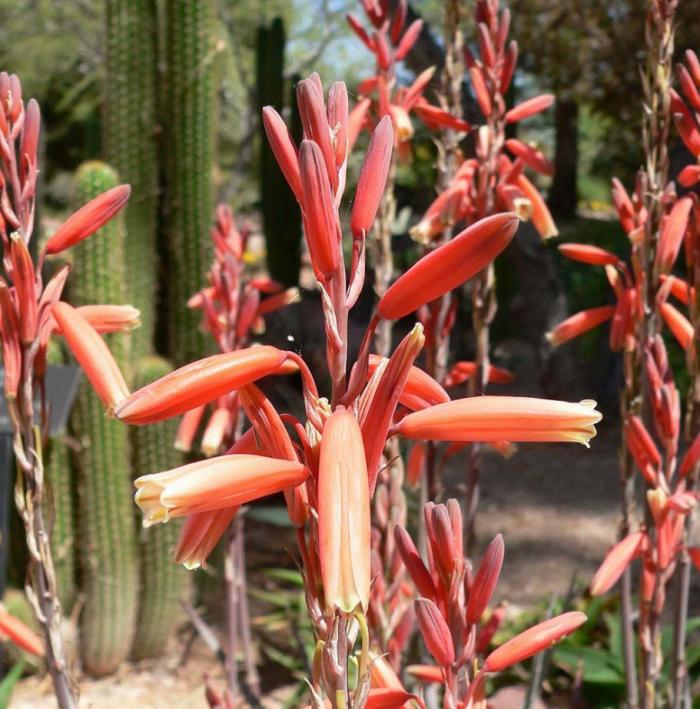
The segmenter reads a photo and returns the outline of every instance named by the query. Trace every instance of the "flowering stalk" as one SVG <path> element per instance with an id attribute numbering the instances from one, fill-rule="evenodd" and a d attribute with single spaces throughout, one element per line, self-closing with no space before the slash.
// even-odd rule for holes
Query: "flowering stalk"
<path id="1" fill-rule="evenodd" d="M 412 236 L 425 244 L 444 239 L 454 225 L 462 221 L 470 223 L 503 210 L 516 211 L 520 217 L 529 217 L 544 239 L 556 235 L 556 229 L 541 196 L 523 173 L 526 166 L 540 173 L 551 174 L 552 166 L 536 148 L 514 139 L 505 140 L 505 125 L 523 120 L 549 107 L 554 99 L 548 95 L 536 97 L 508 110 L 504 97 L 511 83 L 517 63 L 518 47 L 515 41 L 508 42 L 511 15 L 508 9 L 501 11 L 498 0 L 479 0 L 475 7 L 479 52 L 477 57 L 468 48 L 464 48 L 464 57 L 477 102 L 486 123 L 477 129 L 476 158 L 463 160 L 439 195 L 412 231 Z M 494 268 L 490 263 L 471 282 L 472 315 L 475 343 L 475 370 L 468 383 L 469 396 L 484 393 L 490 378 L 490 325 L 496 313 Z M 429 366 L 436 367 L 435 374 L 443 376 L 447 334 L 454 320 L 450 306 L 433 304 L 423 317 L 432 321 L 428 330 L 435 342 L 435 355 L 429 359 Z M 473 444 L 470 449 L 466 505 L 468 546 L 472 544 L 479 491 L 480 464 L 478 444 Z M 437 487 L 434 481 L 431 486 L 434 495 Z"/>
<path id="2" fill-rule="evenodd" d="M 5 395 L 14 435 L 13 443 L 18 472 L 15 502 L 25 527 L 29 558 L 27 593 L 44 636 L 45 654 L 57 701 L 61 708 L 76 706 L 77 688 L 70 675 L 60 630 L 61 615 L 50 543 L 50 528 L 46 520 L 43 450 L 48 434 L 49 419 L 45 391 L 46 356 L 50 337 L 56 333 L 57 323 L 66 341 L 77 343 L 81 362 L 88 365 L 86 373 L 109 410 L 128 394 L 124 380 L 100 337 L 83 316 L 59 301 L 68 273 L 68 268 L 60 269 L 46 285 L 41 277 L 45 256 L 63 251 L 94 233 L 123 207 L 129 197 L 130 187 L 122 185 L 97 197 L 68 219 L 48 241 L 36 262 L 31 257 L 28 246 L 34 227 L 40 113 L 38 104 L 32 98 L 25 107 L 19 77 L 2 72 L 0 76 L 0 237 L 3 247 L 3 275 L 0 279 L 0 312 Z M 129 309 L 129 315 L 120 325 L 112 321 L 108 329 L 129 329 L 138 315 Z M 97 318 L 101 317 L 94 309 L 90 312 Z"/>
<path id="3" fill-rule="evenodd" d="M 417 624 L 436 666 L 426 665 L 411 668 L 411 674 L 424 682 L 442 684 L 443 706 L 450 708 L 476 705 L 485 701 L 485 674 L 499 672 L 537 653 L 570 634 L 586 620 L 586 615 L 576 612 L 563 614 L 527 630 L 489 653 L 489 646 L 504 617 L 497 607 L 487 614 L 496 588 L 504 557 L 504 544 L 501 535 L 497 535 L 488 546 L 475 573 L 463 553 L 462 540 L 463 519 L 458 502 L 452 498 L 445 504 L 426 503 L 423 510 L 429 542 L 424 562 L 409 534 L 400 525 L 396 529 L 396 544 L 402 561 L 420 596 L 414 601 Z"/>
<path id="4" fill-rule="evenodd" d="M 375 128 L 350 221 L 364 225 L 353 237 L 349 275 L 345 270 L 339 214 L 347 159 L 347 106 L 345 85 L 334 83 L 325 102 L 320 77 L 315 74 L 298 84 L 305 138 L 297 149 L 275 109 L 265 108 L 265 126 L 279 163 L 301 206 L 307 243 L 322 298 L 332 398 L 322 398 L 308 366 L 299 355 L 269 347 L 252 347 L 194 362 L 130 395 L 113 410 L 117 418 L 143 425 L 192 410 L 195 422 L 201 406 L 225 396 L 237 396 L 252 426 L 226 455 L 137 479 L 137 500 L 148 524 L 189 513 L 190 544 L 178 544 L 177 557 L 201 563 L 239 504 L 284 489 L 290 519 L 295 527 L 307 605 L 316 640 L 310 685 L 312 707 L 320 709 L 326 700 L 335 708 L 371 706 L 388 698 L 371 687 L 372 655 L 368 622 L 372 557 L 370 511 L 388 438 L 407 432 L 405 409 L 434 413 L 448 428 L 432 427 L 438 438 L 452 436 L 451 416 L 461 417 L 461 401 L 445 418 L 446 393 L 429 375 L 417 372 L 413 365 L 424 344 L 423 329 L 418 323 L 389 356 L 371 364 L 369 349 L 378 320 L 401 317 L 404 297 L 410 295 L 412 309 L 441 296 L 482 268 L 510 240 L 518 221 L 512 213 L 472 224 L 473 240 L 458 237 L 419 260 L 383 296 L 365 334 L 356 360 L 346 372 L 348 312 L 357 300 L 364 278 L 364 243 L 379 204 L 388 166 L 384 141 L 392 142 L 389 117 L 383 118 Z M 473 401 L 466 424 L 481 434 L 485 419 L 505 439 L 518 440 L 527 425 L 527 441 L 539 432 L 540 440 L 572 440 L 571 426 L 575 426 L 577 440 L 588 441 L 600 416 L 592 407 L 545 402 L 500 407 Z M 266 376 L 294 372 L 300 373 L 307 421 L 279 413 L 254 382 Z M 348 667 L 357 664 L 354 684 Z M 192 427 L 189 421 L 182 438 L 188 438 Z M 435 274 L 447 274 L 435 286 Z M 412 695 L 399 693 L 405 703 Z"/>
<path id="5" fill-rule="evenodd" d="M 692 211 L 688 213 L 685 251 L 688 273 L 688 284 L 677 278 L 675 295 L 689 307 L 689 317 L 692 335 L 692 341 L 686 349 L 687 368 L 690 376 L 685 425 L 685 441 L 690 447 L 700 434 L 700 326 L 700 304 L 697 295 L 700 284 L 700 209 L 697 198 L 693 198 Z M 683 547 L 678 561 L 677 584 L 674 613 L 674 638 L 672 672 L 673 689 L 672 696 L 674 709 L 680 709 L 685 697 L 689 696 L 686 654 L 687 625 L 690 579 L 692 564 L 689 548 L 693 517 L 693 511 L 687 515 L 683 538 Z M 671 93 L 672 107 L 677 128 L 686 146 L 700 164 L 700 61 L 694 52 L 688 51 L 685 56 L 685 64 L 677 65 L 677 74 L 684 101 L 675 93 Z M 691 187 L 700 181 L 700 166 L 691 166 L 683 170 L 679 176 L 679 182 L 685 187 Z M 699 467 L 696 463 L 686 474 L 686 490 L 693 491 L 698 483 Z"/>
<path id="6" fill-rule="evenodd" d="M 611 349 L 623 351 L 625 385 L 620 399 L 624 435 L 621 456 L 623 507 L 619 545 L 612 551 L 593 583 L 596 593 L 609 586 L 600 579 L 615 568 L 614 580 L 622 577 L 622 618 L 628 706 L 654 707 L 661 662 L 659 647 L 661 614 L 665 603 L 666 588 L 680 558 L 682 571 L 676 603 L 673 661 L 674 671 L 673 701 L 680 707 L 685 680 L 684 659 L 685 634 L 684 585 L 690 565 L 683 566 L 684 554 L 680 534 L 690 518 L 696 498 L 688 492 L 688 475 L 695 462 L 676 464 L 680 424 L 679 399 L 659 333 L 665 324 L 688 354 L 689 368 L 692 373 L 694 326 L 667 299 L 673 296 L 690 303 L 692 288 L 670 274 L 684 243 L 687 262 L 692 274 L 695 250 L 696 232 L 691 214 L 696 201 L 688 195 L 677 199 L 673 183 L 668 183 L 668 134 L 672 113 L 683 138 L 693 140 L 686 117 L 690 115 L 671 86 L 671 64 L 673 48 L 673 23 L 676 1 L 651 0 L 646 23 L 647 65 L 643 80 L 645 169 L 639 174 L 633 195 L 629 195 L 618 181 L 613 180 L 613 200 L 631 245 L 631 270 L 613 254 L 573 244 L 561 248 L 568 257 L 595 265 L 603 265 L 616 297 L 610 335 Z M 636 555 L 643 559 L 638 637 L 641 660 L 639 684 L 637 688 L 629 565 L 634 555 L 626 559 L 622 549 L 632 549 L 635 502 L 636 467 L 647 485 L 647 502 L 643 527 L 644 543 Z M 662 445 L 660 454 L 642 418 L 650 410 L 654 430 Z M 568 334 L 575 336 L 593 322 L 590 315 L 579 314 L 579 321 Z M 693 396 L 689 396 L 689 415 L 692 419 Z"/>

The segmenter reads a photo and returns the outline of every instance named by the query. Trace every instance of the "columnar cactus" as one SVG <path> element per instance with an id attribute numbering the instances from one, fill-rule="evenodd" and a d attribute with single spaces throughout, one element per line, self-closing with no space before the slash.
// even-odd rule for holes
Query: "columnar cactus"
<path id="1" fill-rule="evenodd" d="M 106 80 L 104 85 L 103 140 L 105 158 L 118 172 L 122 180 L 132 186 L 131 198 L 125 212 L 128 247 L 125 251 L 127 298 L 141 313 L 141 327 L 133 333 L 131 344 L 133 354 L 141 356 L 150 352 L 154 333 L 157 267 L 158 169 L 156 140 L 157 84 L 157 2 L 153 0 L 107 0 L 105 5 L 106 19 Z"/>
<path id="2" fill-rule="evenodd" d="M 180 524 L 145 527 L 140 534 L 141 593 L 136 635 L 132 647 L 132 655 L 136 659 L 158 656 L 164 650 L 168 639 L 179 620 L 180 600 L 187 594 L 188 578 L 184 569 L 174 563 L 170 555 L 170 550 L 176 542 Z M 171 419 L 152 426 L 131 427 L 132 470 L 135 477 L 163 469 L 169 469 L 183 464 L 182 455 L 173 447 L 177 429 L 177 419 Z M 167 374 L 173 369 L 165 360 L 154 356 L 143 358 L 138 362 L 133 385 L 139 388 Z"/>
<path id="3" fill-rule="evenodd" d="M 80 565 L 85 604 L 82 614 L 81 647 L 84 669 L 95 675 L 111 673 L 126 658 L 134 635 L 138 598 L 138 566 L 136 531 L 132 509 L 128 438 L 128 429 L 117 421 L 105 416 L 102 403 L 87 384 L 77 398 L 72 421 L 79 444 L 78 463 Z M 92 238 L 74 248 L 74 275 L 71 285 L 71 298 L 76 305 L 91 303 L 117 303 L 125 301 L 125 232 L 123 218 L 114 219 Z M 76 201 L 79 206 L 118 183 L 116 172 L 104 163 L 88 162 L 79 169 L 76 180 Z M 129 335 L 116 334 L 109 336 L 109 345 L 121 368 L 127 368 L 129 355 Z"/>
<path id="4" fill-rule="evenodd" d="M 261 143 L 260 164 L 260 186 L 261 206 L 267 251 L 267 262 L 271 277 L 287 286 L 294 286 L 298 284 L 301 259 L 301 241 L 302 235 L 300 214 L 294 196 L 280 170 L 268 142 L 263 139 Z M 271 105 L 281 112 L 285 102 L 284 53 L 286 39 L 283 21 L 277 16 L 268 27 L 261 25 L 258 29 L 256 51 L 258 111 L 259 115 L 263 106 Z M 292 132 L 297 140 L 300 136 L 301 130 L 293 84 L 289 91 L 292 107 Z"/>
<path id="5" fill-rule="evenodd" d="M 214 0 L 169 0 L 164 7 L 165 46 L 164 53 L 166 67 L 164 111 L 164 126 L 168 164 L 165 173 L 166 264 L 168 351 L 177 365 L 202 355 L 204 339 L 199 327 L 200 315 L 186 308 L 187 299 L 202 287 L 206 270 L 211 259 L 209 240 L 206 238 L 214 205 L 212 178 L 213 166 L 215 103 L 212 63 L 215 55 L 213 43 Z"/>

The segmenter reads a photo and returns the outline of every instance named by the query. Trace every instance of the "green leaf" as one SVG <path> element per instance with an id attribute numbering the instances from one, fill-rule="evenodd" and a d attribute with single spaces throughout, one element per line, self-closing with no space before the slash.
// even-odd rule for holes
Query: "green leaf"
<path id="1" fill-rule="evenodd" d="M 603 620 L 607 628 L 609 636 L 608 642 L 611 656 L 614 657 L 616 666 L 622 671 L 624 667 L 623 648 L 622 638 L 621 619 L 620 613 L 614 615 L 606 612 L 603 616 Z"/>
<path id="2" fill-rule="evenodd" d="M 553 650 L 553 662 L 569 673 L 574 674 L 582 663 L 583 667 L 583 680 L 587 683 L 614 686 L 624 686 L 625 680 L 624 675 L 617 666 L 613 656 L 609 651 L 588 647 L 577 647 L 561 643 Z"/>
<path id="3" fill-rule="evenodd" d="M 0 709 L 4 709 L 9 706 L 11 695 L 24 670 L 26 662 L 22 657 L 18 662 L 16 662 L 6 675 L 0 682 Z"/>

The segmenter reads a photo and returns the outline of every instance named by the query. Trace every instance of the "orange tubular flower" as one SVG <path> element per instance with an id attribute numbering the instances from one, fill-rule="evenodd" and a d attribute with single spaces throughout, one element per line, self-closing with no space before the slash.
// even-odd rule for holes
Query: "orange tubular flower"
<path id="1" fill-rule="evenodd" d="M 546 336 L 549 342 L 555 347 L 559 346 L 575 338 L 612 318 L 615 312 L 615 306 L 602 306 L 577 313 L 563 321 L 550 332 Z"/>
<path id="2" fill-rule="evenodd" d="M 191 514 L 187 516 L 181 529 L 177 543 L 173 551 L 175 562 L 184 566 L 187 570 L 192 570 L 201 566 L 205 568 L 207 559 L 237 513 L 239 507 L 231 507 L 222 509 Z"/>
<path id="3" fill-rule="evenodd" d="M 6 638 L 13 642 L 16 646 L 29 653 L 38 656 L 43 656 L 45 651 L 43 641 L 29 628 L 21 621 L 6 611 L 4 607 L 0 606 L 0 638 Z"/>
<path id="4" fill-rule="evenodd" d="M 616 255 L 602 248 L 587 244 L 575 243 L 566 243 L 558 246 L 559 251 L 566 257 L 572 260 L 593 265 L 603 266 L 610 265 L 615 266 L 621 261 Z"/>
<path id="5" fill-rule="evenodd" d="M 288 487 L 298 485 L 305 481 L 309 474 L 308 468 L 300 463 L 247 454 L 230 454 L 199 461 L 159 473 L 145 475 L 136 479 L 134 483 L 137 490 L 134 500 L 144 513 L 144 526 L 165 522 L 174 517 L 238 506 L 255 499 L 279 492 Z"/>
<path id="6" fill-rule="evenodd" d="M 691 209 L 693 205 L 693 199 L 688 196 L 683 196 L 675 203 L 668 216 L 664 218 L 656 256 L 655 266 L 659 273 L 669 273 L 673 267 L 683 242 L 683 238 L 687 228 Z"/>
<path id="7" fill-rule="evenodd" d="M 351 230 L 354 237 L 359 238 L 368 233 L 374 221 L 384 190 L 390 165 L 393 146 L 393 133 L 391 120 L 390 116 L 384 116 L 379 122 L 373 133 L 360 173 L 351 215 Z"/>
<path id="8" fill-rule="evenodd" d="M 318 526 L 319 548 L 326 611 L 331 615 L 337 607 L 348 614 L 359 606 L 366 611 L 369 602 L 370 584 L 370 504 L 367 469 L 361 431 L 355 417 L 340 406 L 326 421 L 320 448 L 318 491 Z"/>
<path id="9" fill-rule="evenodd" d="M 68 218 L 46 243 L 45 252 L 50 255 L 59 253 L 73 246 L 96 232 L 109 221 L 124 207 L 129 198 L 131 190 L 130 185 L 124 184 L 111 189 L 93 199 Z"/>
<path id="10" fill-rule="evenodd" d="M 421 404 L 416 408 L 422 408 L 449 401 L 450 397 L 443 387 L 423 370 L 415 366 L 410 367 L 405 386 L 399 400 L 406 408 L 415 409 L 417 402 Z M 372 376 L 376 370 L 387 359 L 375 354 L 369 354 L 368 375 Z"/>
<path id="11" fill-rule="evenodd" d="M 403 437 L 414 439 L 472 442 L 507 441 L 518 442 L 577 442 L 588 446 L 588 442 L 596 433 L 594 425 L 602 419 L 601 414 L 595 410 L 595 402 L 590 400 L 574 403 L 525 397 L 493 396 L 480 396 L 461 399 L 438 405 L 407 415 L 396 426 L 394 431 Z"/>
<path id="12" fill-rule="evenodd" d="M 52 314 L 70 348 L 96 393 L 107 409 L 111 411 L 129 396 L 129 390 L 120 369 L 104 341 L 86 319 L 75 309 L 67 303 L 59 302 L 52 307 Z"/>
<path id="13" fill-rule="evenodd" d="M 531 205 L 531 214 L 530 218 L 532 223 L 540 235 L 544 239 L 548 239 L 558 235 L 558 230 L 546 204 L 540 193 L 530 180 L 524 175 L 521 174 L 516 178 L 515 183 L 529 201 Z"/>
<path id="14" fill-rule="evenodd" d="M 272 151 L 278 164 L 298 202 L 301 204 L 303 199 L 299 164 L 296 147 L 284 121 L 275 109 L 270 106 L 265 106 L 262 111 L 263 123 L 268 140 Z"/>
<path id="15" fill-rule="evenodd" d="M 470 591 L 466 613 L 466 622 L 472 625 L 478 623 L 490 601 L 499 579 L 504 557 L 504 544 L 502 535 L 498 534 L 489 545 L 484 553 Z"/>
<path id="16" fill-rule="evenodd" d="M 408 665 L 406 668 L 406 673 L 424 683 L 437 683 L 442 684 L 444 680 L 443 671 L 438 667 L 430 665 Z"/>
<path id="17" fill-rule="evenodd" d="M 459 361 L 454 364 L 445 378 L 444 384 L 448 387 L 456 386 L 469 380 L 476 373 L 476 363 L 472 361 Z M 515 377 L 513 373 L 508 370 L 496 366 L 490 365 L 488 375 L 488 383 L 506 384 L 512 382 Z"/>
<path id="18" fill-rule="evenodd" d="M 31 256 L 26 245 L 18 233 L 14 233 L 11 238 L 10 245 L 10 256 L 12 264 L 12 276 L 14 284 L 18 311 L 19 339 L 24 344 L 31 344 L 37 333 L 37 304 L 36 281 L 34 266 Z"/>
<path id="19" fill-rule="evenodd" d="M 694 329 L 692 325 L 685 316 L 672 305 L 666 302 L 659 304 L 659 309 L 664 320 L 678 342 L 684 350 L 688 350 L 692 345 L 694 337 Z"/>
<path id="20" fill-rule="evenodd" d="M 552 175 L 554 171 L 554 167 L 541 151 L 516 139 L 507 139 L 504 144 L 514 155 L 535 171 L 545 175 Z"/>
<path id="21" fill-rule="evenodd" d="M 100 334 L 123 332 L 136 328 L 140 325 L 140 313 L 138 309 L 130 305 L 88 305 L 76 308 L 77 312 L 88 321 L 93 328 Z M 58 327 L 55 331 L 59 335 L 63 334 Z"/>
<path id="22" fill-rule="evenodd" d="M 398 278 L 379 301 L 378 310 L 382 318 L 394 320 L 409 314 L 423 305 L 447 293 L 479 272 L 498 256 L 511 241 L 520 222 L 514 213 L 507 212 L 482 219 L 466 229 L 454 238 L 423 257 L 412 267 Z"/>
<path id="23" fill-rule="evenodd" d="M 197 433 L 201 420 L 206 408 L 204 405 L 185 412 L 179 424 L 174 445 L 175 449 L 184 452 L 190 452 L 192 448 L 192 443 Z"/>
<path id="24" fill-rule="evenodd" d="M 483 666 L 483 672 L 499 672 L 538 653 L 556 643 L 573 632 L 587 620 L 586 615 L 581 612 L 574 611 L 565 613 L 543 622 L 519 634 L 492 652 L 487 658 Z"/>
<path id="25" fill-rule="evenodd" d="M 528 99 L 522 102 L 511 109 L 506 114 L 506 122 L 511 123 L 517 122 L 528 118 L 549 108 L 554 103 L 555 97 L 551 94 L 545 94 Z"/>
<path id="26" fill-rule="evenodd" d="M 164 420 L 198 407 L 254 381 L 277 371 L 287 356 L 285 352 L 270 346 L 256 346 L 237 351 L 215 355 L 197 361 L 176 370 L 135 392 L 115 409 L 115 416 L 126 423 L 141 425 Z"/>
<path id="27" fill-rule="evenodd" d="M 210 457 L 216 454 L 220 450 L 223 441 L 231 425 L 232 417 L 232 413 L 229 407 L 224 405 L 217 408 L 210 418 L 205 429 L 202 437 L 201 448 L 202 452 L 206 457 Z"/>
<path id="28" fill-rule="evenodd" d="M 593 596 L 598 596 L 607 593 L 614 585 L 631 562 L 639 554 L 645 539 L 645 533 L 640 531 L 629 535 L 613 547 L 592 579 L 590 586 L 590 591 Z"/>

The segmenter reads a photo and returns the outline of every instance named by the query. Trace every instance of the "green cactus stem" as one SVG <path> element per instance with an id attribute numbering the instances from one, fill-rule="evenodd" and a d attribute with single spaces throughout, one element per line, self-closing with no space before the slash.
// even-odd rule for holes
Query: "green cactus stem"
<path id="1" fill-rule="evenodd" d="M 187 596 L 189 587 L 189 577 L 184 568 L 174 563 L 170 550 L 176 542 L 180 528 L 179 519 L 166 524 L 142 529 L 140 536 L 140 571 L 141 587 L 137 629 L 132 648 L 133 659 L 144 659 L 162 654 L 169 638 L 181 618 L 180 600 Z M 184 463 L 182 454 L 174 449 L 174 444 L 178 423 L 176 418 L 155 425 L 139 426 L 130 428 L 132 457 L 132 468 L 134 477 L 175 467 Z M 141 387 L 169 373 L 172 369 L 168 362 L 158 357 L 151 356 L 138 361 L 134 383 L 134 387 Z"/>
<path id="2" fill-rule="evenodd" d="M 157 117 L 157 2 L 153 0 L 107 0 L 105 4 L 106 30 L 106 71 L 102 122 L 104 154 L 107 161 L 132 188 L 132 194 L 125 211 L 127 246 L 125 250 L 127 301 L 140 309 L 142 326 L 133 333 L 131 343 L 133 357 L 149 354 L 153 345 L 156 307 L 158 206 Z"/>
<path id="3" fill-rule="evenodd" d="M 138 567 L 137 544 L 129 465 L 128 429 L 120 422 L 106 416 L 103 406 L 88 384 L 82 387 L 75 406 L 72 423 L 78 444 L 77 467 L 79 496 L 80 570 L 85 603 L 81 617 L 81 652 L 84 670 L 96 676 L 113 672 L 128 654 L 134 634 L 138 600 Z M 125 297 L 124 222 L 120 214 L 100 231 L 74 248 L 74 268 L 70 294 L 72 302 L 77 305 L 92 303 L 123 303 Z M 116 172 L 104 163 L 90 162 L 81 166 L 76 177 L 76 203 L 80 205 L 119 183 Z M 129 334 L 115 334 L 107 337 L 108 344 L 120 366 L 126 368 L 129 358 Z"/>
<path id="4" fill-rule="evenodd" d="M 206 272 L 211 259 L 210 241 L 207 237 L 214 205 L 213 184 L 215 101 L 213 76 L 215 52 L 213 41 L 215 0 L 170 0 L 164 4 L 166 91 L 164 103 L 164 130 L 168 164 L 164 176 L 165 185 L 164 214 L 166 222 L 165 239 L 167 281 L 166 286 L 168 353 L 177 366 L 203 355 L 205 340 L 200 328 L 200 313 L 187 308 L 187 299 L 204 286 Z"/>

